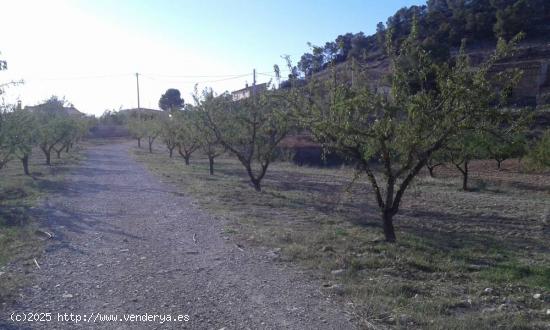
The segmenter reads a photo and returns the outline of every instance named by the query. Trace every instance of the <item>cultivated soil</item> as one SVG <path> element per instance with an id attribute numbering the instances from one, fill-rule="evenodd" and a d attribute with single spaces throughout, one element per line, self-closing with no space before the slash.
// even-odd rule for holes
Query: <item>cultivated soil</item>
<path id="1" fill-rule="evenodd" d="M 282 263 L 264 250 L 236 244 L 224 232 L 224 220 L 212 217 L 200 210 L 193 200 L 171 185 L 160 181 L 128 154 L 129 144 L 117 143 L 89 147 L 84 160 L 67 174 L 64 181 L 35 211 L 39 226 L 54 236 L 46 241 L 44 253 L 30 265 L 15 263 L 8 267 L 1 276 L 23 275 L 30 278 L 29 285 L 18 293 L 12 302 L 0 307 L 0 328 L 15 329 L 64 329 L 68 328 L 143 329 L 283 329 L 354 329 L 350 316 L 331 294 L 321 290 L 323 285 L 305 272 L 287 263 Z M 189 322 L 121 321 L 125 314 L 169 315 L 174 319 L 179 315 L 189 315 Z M 9 319 L 13 313 L 52 313 L 48 323 L 43 315 L 38 322 L 13 322 Z M 80 323 L 58 320 L 58 313 L 82 317 Z M 97 319 L 116 314 L 120 321 L 102 322 Z"/>

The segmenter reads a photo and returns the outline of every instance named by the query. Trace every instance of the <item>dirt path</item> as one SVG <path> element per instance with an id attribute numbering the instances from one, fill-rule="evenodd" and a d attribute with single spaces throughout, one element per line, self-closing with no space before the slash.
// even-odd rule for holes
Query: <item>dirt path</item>
<path id="1" fill-rule="evenodd" d="M 162 183 L 129 155 L 125 143 L 90 148 L 86 160 L 67 177 L 67 182 L 58 193 L 49 198 L 42 209 L 44 222 L 55 233 L 55 238 L 39 261 L 41 269 L 35 268 L 32 286 L 22 292 L 17 306 L 7 310 L 0 323 L 0 327 L 63 329 L 75 327 L 75 322 L 60 322 L 58 313 L 79 315 L 82 319 L 76 327 L 116 329 L 182 329 L 350 329 L 349 317 L 336 304 L 321 293 L 320 284 L 312 281 L 295 269 L 274 262 L 263 252 L 246 249 L 242 251 L 223 237 L 223 224 L 196 208 L 190 198 L 185 197 L 170 185 Z M 138 321 L 98 322 L 98 315 L 118 315 L 119 320 L 126 314 L 170 314 L 173 320 L 177 315 L 189 315 L 189 322 L 150 322 Z M 50 322 L 6 322 L 12 311 L 42 313 L 52 313 Z"/>

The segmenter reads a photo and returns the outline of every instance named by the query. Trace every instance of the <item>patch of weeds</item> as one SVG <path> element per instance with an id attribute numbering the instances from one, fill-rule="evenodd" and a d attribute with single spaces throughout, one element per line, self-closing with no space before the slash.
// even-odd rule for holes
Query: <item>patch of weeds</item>
<path id="1" fill-rule="evenodd" d="M 423 272 L 431 273 L 436 272 L 440 270 L 438 266 L 425 259 L 417 257 L 418 258 L 410 259 L 405 263 L 409 266 L 414 268 Z"/>
<path id="2" fill-rule="evenodd" d="M 312 252 L 306 246 L 294 243 L 291 243 L 284 247 L 283 251 L 287 257 L 288 256 L 289 260 L 306 260 L 311 258 L 312 256 Z"/>
<path id="3" fill-rule="evenodd" d="M 348 236 L 348 232 L 345 229 L 341 228 L 336 228 L 334 232 L 336 236 Z"/>
<path id="4" fill-rule="evenodd" d="M 509 262 L 507 263 L 503 263 L 481 270 L 478 274 L 480 278 L 493 282 L 502 283 L 518 283 L 530 286 L 531 287 L 540 287 L 550 291 L 550 266 L 543 266 L 533 265 L 535 266 L 521 264 L 518 262 Z"/>
<path id="5" fill-rule="evenodd" d="M 224 233 L 227 234 L 236 234 L 239 232 L 236 229 L 232 228 L 224 228 Z"/>
<path id="6" fill-rule="evenodd" d="M 351 258 L 350 262 L 349 263 L 349 272 L 351 273 L 355 273 L 365 268 L 361 260 L 357 258 Z"/>
<path id="7" fill-rule="evenodd" d="M 42 246 L 42 241 L 35 234 L 37 228 L 29 210 L 34 205 L 45 195 L 60 184 L 62 176 L 67 170 L 69 164 L 75 164 L 85 157 L 75 151 L 61 158 L 52 160 L 53 166 L 44 165 L 45 160 L 41 151 L 34 151 L 30 159 L 30 168 L 31 176 L 23 175 L 20 162 L 14 161 L 10 162 L 0 172 L 0 270 L 6 264 L 15 260 L 22 263 L 23 267 L 35 267 L 31 260 L 38 255 Z M 6 301 L 23 283 L 24 277 L 6 272 L 0 276 L 0 301 Z"/>

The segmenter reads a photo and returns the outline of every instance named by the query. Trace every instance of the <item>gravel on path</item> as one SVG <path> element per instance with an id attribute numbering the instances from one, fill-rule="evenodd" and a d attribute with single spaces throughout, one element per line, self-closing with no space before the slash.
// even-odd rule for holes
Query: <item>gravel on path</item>
<path id="1" fill-rule="evenodd" d="M 56 329 L 79 328 L 106 329 L 354 329 L 351 318 L 342 307 L 321 291 L 321 284 L 307 276 L 297 268 L 278 263 L 257 249 L 240 249 L 223 235 L 223 221 L 212 217 L 197 207 L 192 199 L 178 192 L 174 186 L 161 182 L 130 156 L 128 144 L 119 143 L 90 147 L 87 151 L 87 157 L 66 176 L 66 182 L 40 206 L 40 223 L 55 234 L 34 270 L 32 284 L 22 291 L 16 304 L 2 311 L 0 328 L 29 329 Z M 9 319 L 13 313 L 51 313 L 49 323 L 47 315 L 34 314 L 44 321 L 12 323 Z M 117 316 L 118 321 L 98 321 L 111 315 Z M 185 319 L 189 321 L 174 321 L 178 317 Z"/>

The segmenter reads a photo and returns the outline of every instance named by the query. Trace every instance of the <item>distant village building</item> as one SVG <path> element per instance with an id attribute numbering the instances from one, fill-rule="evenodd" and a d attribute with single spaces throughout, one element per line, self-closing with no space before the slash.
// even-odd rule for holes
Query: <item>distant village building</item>
<path id="1" fill-rule="evenodd" d="M 118 111 L 116 111 L 120 114 L 126 115 L 132 118 L 142 117 L 144 119 L 157 117 L 160 113 L 164 113 L 163 112 L 162 110 L 140 107 L 142 108 L 138 108 L 122 109 Z"/>
<path id="2" fill-rule="evenodd" d="M 245 88 L 235 91 L 231 93 L 233 101 L 237 101 L 242 100 L 248 98 L 252 95 L 254 90 L 255 90 L 256 93 L 264 92 L 263 91 L 267 90 L 267 83 L 261 83 L 263 84 L 258 84 L 254 86 L 248 86 L 248 83 Z"/>
<path id="3" fill-rule="evenodd" d="M 81 117 L 85 117 L 86 115 L 77 109 L 71 104 L 67 105 L 69 106 L 64 106 L 58 110 L 67 115 L 72 116 Z M 31 112 L 49 111 L 48 110 L 49 108 L 44 104 L 38 104 L 40 105 L 30 106 L 25 106 L 25 109 Z"/>

